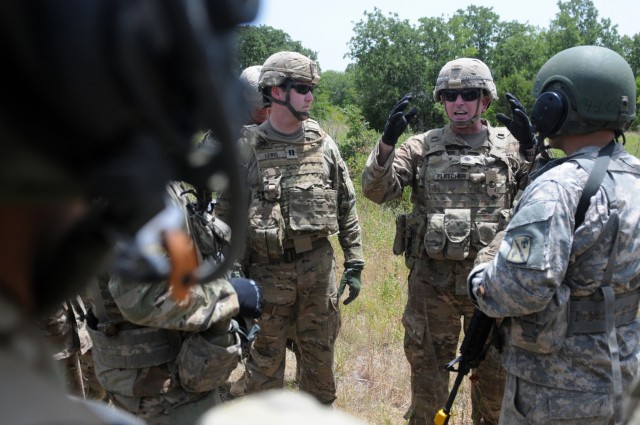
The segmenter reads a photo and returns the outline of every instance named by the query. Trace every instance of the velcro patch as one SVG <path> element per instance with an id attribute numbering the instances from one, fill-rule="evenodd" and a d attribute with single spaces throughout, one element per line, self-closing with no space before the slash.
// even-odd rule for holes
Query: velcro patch
<path id="1" fill-rule="evenodd" d="M 520 235 L 522 236 L 517 236 L 513 239 L 510 250 L 506 258 L 507 261 L 516 264 L 526 264 L 530 256 L 531 250 L 531 237 L 527 235 Z"/>

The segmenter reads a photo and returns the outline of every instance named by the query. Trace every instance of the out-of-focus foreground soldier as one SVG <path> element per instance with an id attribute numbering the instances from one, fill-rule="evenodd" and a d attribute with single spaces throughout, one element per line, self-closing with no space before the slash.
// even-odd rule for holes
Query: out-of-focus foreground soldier
<path id="1" fill-rule="evenodd" d="M 235 116 L 243 107 L 237 80 L 231 71 L 235 46 L 233 32 L 237 23 L 251 21 L 256 15 L 256 1 L 150 1 L 115 2 L 103 0 L 30 1 L 10 0 L 0 3 L 0 37 L 4 58 L 0 120 L 0 261 L 0 409 L 3 424 L 139 424 L 143 421 L 105 404 L 75 399 L 67 395 L 61 382 L 55 380 L 55 364 L 34 320 L 52 312 L 63 300 L 76 295 L 87 282 L 110 261 L 114 245 L 136 248 L 138 229 L 165 209 L 166 184 L 171 180 L 186 180 L 205 184 L 214 172 L 222 173 L 235 186 L 232 191 L 243 191 L 235 164 L 235 146 L 240 125 Z M 201 128 L 214 128 L 223 147 L 218 156 L 193 156 L 191 138 Z M 186 271 L 179 277 L 199 283 L 219 276 L 237 255 L 233 247 L 220 269 L 209 265 Z M 161 282 L 172 269 L 169 261 L 147 265 L 149 279 Z M 244 220 L 229 223 L 233 232 L 242 234 Z M 138 270 L 135 265 L 118 263 L 116 268 L 131 266 L 126 272 Z M 166 229 L 161 225 L 155 235 L 160 239 Z M 242 196 L 236 206 L 241 212 Z"/>
<path id="2" fill-rule="evenodd" d="M 469 294 L 476 305 L 489 317 L 504 318 L 501 328 L 505 338 L 503 362 L 508 374 L 499 424 L 549 424 L 602 425 L 622 422 L 623 398 L 627 396 L 640 373 L 640 322 L 637 317 L 640 294 L 640 209 L 637 198 L 640 187 L 640 161 L 624 149 L 624 134 L 636 116 L 636 84 L 630 65 L 617 53 L 604 47 L 580 46 L 564 50 L 550 58 L 539 70 L 533 85 L 534 105 L 531 112 L 531 121 L 540 138 L 548 138 L 550 147 L 562 150 L 567 156 L 549 162 L 535 171 L 514 212 L 494 261 L 477 265 L 469 276 Z"/>
<path id="3" fill-rule="evenodd" d="M 339 297 L 348 284 L 350 291 L 345 303 L 353 301 L 359 293 L 361 272 L 364 266 L 361 232 L 356 210 L 354 189 L 345 164 L 335 143 L 309 115 L 314 89 L 320 77 L 315 62 L 296 52 L 278 52 L 267 59 L 263 65 L 259 83 L 263 94 L 272 101 L 269 119 L 259 126 L 248 126 L 243 129 L 243 143 L 250 155 L 247 161 L 248 185 L 253 190 L 249 212 L 249 232 L 247 277 L 255 280 L 263 289 L 266 304 L 258 324 L 261 328 L 248 359 L 245 389 L 247 393 L 283 387 L 287 336 L 291 320 L 295 321 L 295 337 L 301 356 L 301 372 L 299 388 L 315 396 L 321 403 L 332 404 L 336 397 L 334 370 L 334 345 L 340 324 Z M 336 284 L 334 252 L 328 236 L 336 233 L 344 255 L 344 272 L 340 289 Z"/>
<path id="4" fill-rule="evenodd" d="M 87 309 L 85 302 L 79 295 L 62 302 L 54 312 L 39 320 L 39 324 L 42 334 L 49 342 L 52 347 L 54 359 L 63 363 L 68 390 L 78 397 L 94 399 L 104 399 L 105 391 L 97 381 L 95 376 L 91 349 L 92 342 L 87 329 L 86 317 Z"/>
<path id="5" fill-rule="evenodd" d="M 95 370 L 112 403 L 143 418 L 151 425 L 170 425 L 191 424 L 208 409 L 222 402 L 217 388 L 223 385 L 237 365 L 241 355 L 237 321 L 232 319 L 240 313 L 240 303 L 253 306 L 249 311 L 245 308 L 242 315 L 250 320 L 259 316 L 263 301 L 259 288 L 253 281 L 238 278 L 230 282 L 224 278 L 190 287 L 184 300 L 176 300 L 169 285 L 128 280 L 116 275 L 101 276 L 89 292 L 92 308 L 89 317 L 89 331 L 94 344 Z M 229 229 L 222 221 L 213 219 L 207 211 L 208 203 L 202 203 L 194 188 L 183 182 L 173 182 L 167 186 L 169 194 L 182 221 L 182 226 L 193 241 L 192 262 L 210 261 L 221 262 L 224 249 L 229 242 Z M 167 255 L 164 246 L 149 247 L 160 255 Z M 239 285 L 248 286 L 249 290 L 233 290 Z"/>
<path id="6" fill-rule="evenodd" d="M 412 96 L 406 95 L 391 111 L 383 133 L 369 157 L 362 175 L 363 195 L 379 204 L 401 196 L 405 187 L 411 187 L 412 213 L 398 216 L 393 252 L 397 255 L 404 254 L 406 264 L 410 271 L 408 281 L 408 299 L 402 321 L 405 329 L 405 353 L 411 367 L 412 402 L 406 417 L 412 425 L 431 424 L 438 410 L 445 404 L 448 394 L 449 374 L 444 365 L 455 358 L 463 315 L 465 330 L 475 310 L 466 295 L 466 277 L 472 268 L 476 252 L 491 242 L 499 228 L 504 227 L 524 173 L 526 161 L 524 153 L 530 153 L 533 145 L 523 146 L 503 127 L 494 128 L 481 116 L 498 96 L 490 70 L 481 60 L 469 58 L 458 58 L 444 65 L 438 76 L 433 93 L 435 102 L 442 102 L 450 122 L 448 126 L 412 136 L 396 148 L 397 141 L 417 112 L 415 108 L 405 112 Z M 486 425 L 497 423 L 504 382 L 504 376 L 497 351 L 493 346 L 474 374 L 477 379 L 472 386 L 473 422 L 478 425 L 482 419 Z"/>

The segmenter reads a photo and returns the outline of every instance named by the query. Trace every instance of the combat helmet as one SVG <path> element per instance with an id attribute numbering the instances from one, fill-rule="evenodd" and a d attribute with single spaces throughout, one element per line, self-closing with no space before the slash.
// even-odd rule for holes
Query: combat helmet
<path id="1" fill-rule="evenodd" d="M 297 52 L 283 51 L 271 55 L 263 64 L 259 79 L 259 86 L 261 90 L 267 87 L 276 87 L 284 84 L 288 81 L 296 81 L 308 83 L 315 85 L 319 82 L 320 76 L 316 62 L 305 56 Z"/>
<path id="2" fill-rule="evenodd" d="M 636 115 L 636 89 L 634 75 L 628 63 L 617 53 L 607 48 L 596 46 L 577 46 L 562 51 L 550 58 L 540 69 L 535 79 L 532 94 L 537 99 L 532 109 L 531 120 L 540 136 L 545 137 L 568 134 L 581 134 L 603 129 L 611 129 L 620 134 L 628 128 Z"/>
<path id="3" fill-rule="evenodd" d="M 440 94 L 441 90 L 450 89 L 477 88 L 486 92 L 490 95 L 492 100 L 498 100 L 497 90 L 490 71 L 486 64 L 478 59 L 472 58 L 459 58 L 448 62 L 442 67 L 437 78 L 433 94 L 435 102 L 439 101 Z"/>
<path id="4" fill-rule="evenodd" d="M 244 69 L 239 78 L 243 85 L 243 93 L 245 99 L 251 108 L 260 109 L 258 108 L 268 107 L 270 104 L 269 100 L 263 96 L 259 88 L 259 80 L 262 67 L 261 65 L 254 65 Z"/>
<path id="5" fill-rule="evenodd" d="M 309 118 L 309 113 L 297 110 L 290 104 L 290 90 L 292 85 L 296 82 L 307 83 L 314 86 L 319 82 L 320 76 L 316 62 L 305 56 L 297 52 L 283 51 L 271 55 L 263 64 L 259 80 L 259 87 L 263 95 L 268 98 L 271 102 L 285 106 L 298 120 L 303 121 Z M 273 97 L 271 91 L 271 87 L 284 87 L 286 91 L 286 96 L 284 101 Z"/>

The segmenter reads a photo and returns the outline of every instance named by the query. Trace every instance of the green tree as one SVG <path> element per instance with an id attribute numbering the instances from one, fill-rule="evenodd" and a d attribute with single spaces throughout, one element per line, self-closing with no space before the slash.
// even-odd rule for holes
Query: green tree
<path id="1" fill-rule="evenodd" d="M 249 25 L 238 26 L 237 37 L 237 65 L 239 71 L 250 66 L 263 64 L 266 59 L 273 54 L 282 51 L 295 51 L 317 61 L 317 52 L 304 47 L 301 42 L 293 40 L 290 35 L 283 31 L 266 25 L 255 26 Z"/>
<path id="2" fill-rule="evenodd" d="M 380 131 L 384 128 L 389 111 L 400 98 L 407 93 L 414 93 L 414 105 L 418 106 L 420 113 L 416 120 L 417 124 L 425 120 L 424 109 L 420 108 L 421 103 L 429 101 L 430 95 L 426 89 L 428 85 L 424 71 L 428 60 L 423 54 L 424 50 L 419 41 L 416 29 L 406 20 L 400 20 L 394 12 L 385 17 L 379 9 L 375 8 L 373 12 L 364 12 L 365 18 L 354 25 L 354 34 L 349 43 L 348 56 L 357 63 L 352 67 L 354 83 L 358 96 L 358 103 L 362 110 L 366 120 L 373 129 Z"/>

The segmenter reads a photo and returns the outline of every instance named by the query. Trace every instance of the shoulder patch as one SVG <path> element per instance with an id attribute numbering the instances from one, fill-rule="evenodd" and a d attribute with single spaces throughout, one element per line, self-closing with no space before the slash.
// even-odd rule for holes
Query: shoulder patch
<path id="1" fill-rule="evenodd" d="M 509 262 L 516 264 L 526 264 L 529 259 L 531 251 L 531 236 L 525 235 L 519 235 L 514 238 L 512 242 L 510 250 L 507 255 L 506 260 Z"/>

